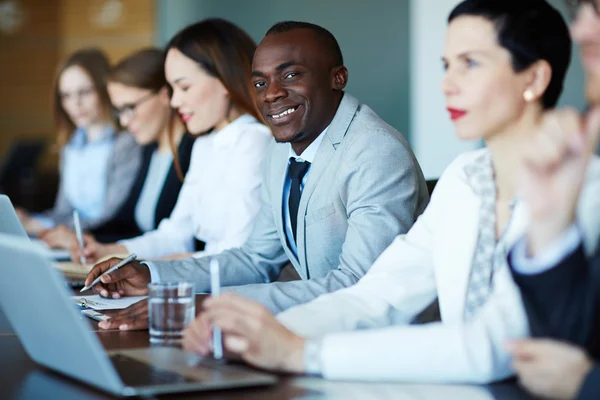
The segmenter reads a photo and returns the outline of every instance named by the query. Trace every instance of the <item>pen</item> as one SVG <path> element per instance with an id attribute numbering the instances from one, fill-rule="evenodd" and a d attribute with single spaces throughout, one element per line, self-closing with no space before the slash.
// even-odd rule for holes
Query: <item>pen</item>
<path id="1" fill-rule="evenodd" d="M 216 296 L 220 295 L 220 276 L 219 265 L 218 261 L 213 257 L 210 262 L 211 295 L 212 296 Z M 214 327 L 213 330 L 213 357 L 219 360 L 223 358 L 222 335 L 221 329 Z"/>
<path id="2" fill-rule="evenodd" d="M 80 260 L 80 261 L 82 265 L 86 265 L 87 261 L 85 255 L 83 254 L 84 248 L 84 244 L 81 227 L 80 222 L 79 214 L 77 210 L 73 210 L 73 220 L 75 232 L 79 247 L 81 251 Z"/>
<path id="3" fill-rule="evenodd" d="M 133 261 L 137 258 L 137 254 L 131 254 L 126 258 L 96 278 L 90 285 L 85 287 L 80 290 L 80 292 L 83 292 L 90 289 L 100 282 L 100 279 L 103 275 L 112 273 L 120 268 Z"/>

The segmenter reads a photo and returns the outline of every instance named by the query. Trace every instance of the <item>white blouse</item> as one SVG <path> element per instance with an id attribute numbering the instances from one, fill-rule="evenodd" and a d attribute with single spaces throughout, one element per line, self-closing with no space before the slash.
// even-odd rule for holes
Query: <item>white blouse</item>
<path id="1" fill-rule="evenodd" d="M 135 238 L 118 242 L 142 259 L 158 258 L 179 253 L 194 252 L 194 238 L 206 242 L 205 250 L 194 255 L 199 256 L 219 253 L 227 249 L 241 246 L 247 239 L 253 226 L 253 221 L 259 210 L 260 204 L 260 186 L 262 182 L 262 162 L 272 141 L 272 137 L 268 128 L 249 115 L 242 115 L 221 130 L 197 138 L 192 149 L 190 166 L 176 204 L 169 218 L 162 220 L 157 229 Z"/>

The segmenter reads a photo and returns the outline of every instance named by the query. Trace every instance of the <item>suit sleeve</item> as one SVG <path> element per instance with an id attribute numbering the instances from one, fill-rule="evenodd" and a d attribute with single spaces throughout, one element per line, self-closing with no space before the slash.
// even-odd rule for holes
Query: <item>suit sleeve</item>
<path id="1" fill-rule="evenodd" d="M 595 400 L 600 398 L 600 365 L 597 363 L 587 376 L 583 384 L 577 397 L 577 400 Z"/>
<path id="2" fill-rule="evenodd" d="M 231 286 L 255 283 L 261 283 L 273 281 L 278 277 L 281 269 L 288 260 L 278 235 L 268 190 L 268 174 L 266 174 L 260 189 L 261 203 L 259 214 L 257 215 L 253 229 L 248 239 L 241 247 L 224 251 L 220 254 L 208 257 L 194 258 L 178 261 L 157 261 L 152 263 L 155 270 L 163 281 L 178 280 L 189 280 L 195 282 L 197 292 L 210 292 L 210 278 L 209 259 L 215 258 L 219 261 L 222 286 Z M 265 173 L 270 169 L 269 164 L 266 159 L 264 169 Z"/>
<path id="3" fill-rule="evenodd" d="M 517 273 L 511 264 L 511 269 L 514 279 L 521 291 L 524 304 L 529 320 L 532 336 L 541 337 L 550 337 L 571 342 L 583 346 L 588 343 L 596 316 L 597 293 L 598 277 L 593 270 L 600 267 L 600 253 L 590 260 L 586 256 L 582 244 L 577 249 L 552 268 L 539 274 L 527 275 Z"/>
<path id="4" fill-rule="evenodd" d="M 346 151 L 339 175 L 343 181 L 338 183 L 341 198 L 346 199 L 347 229 L 337 267 L 330 270 L 326 275 L 303 280 L 270 283 L 266 285 L 251 285 L 225 289 L 259 301 L 273 312 L 279 312 L 314 299 L 321 295 L 333 292 L 354 285 L 364 276 L 380 254 L 385 250 L 397 235 L 408 231 L 426 204 L 427 198 L 425 183 L 418 166 L 403 143 L 390 135 L 375 146 L 369 147 L 363 140 L 357 141 Z"/>

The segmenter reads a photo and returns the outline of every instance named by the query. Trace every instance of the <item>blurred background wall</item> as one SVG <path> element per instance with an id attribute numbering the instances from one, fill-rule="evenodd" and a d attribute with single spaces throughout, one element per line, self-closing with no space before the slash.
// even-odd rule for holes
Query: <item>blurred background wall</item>
<path id="1" fill-rule="evenodd" d="M 0 87 L 2 91 L 0 98 L 0 155 L 4 153 L 15 138 L 46 137 L 50 144 L 54 139 L 52 111 L 51 107 L 52 85 L 57 64 L 71 52 L 79 48 L 93 46 L 102 48 L 113 62 L 138 48 L 156 44 L 156 0 L 13 0 L 0 2 Z M 56 168 L 56 153 L 49 152 L 43 163 L 46 168 Z"/>
<path id="2" fill-rule="evenodd" d="M 328 28 L 339 40 L 350 74 L 348 91 L 370 106 L 384 119 L 403 133 L 409 140 L 428 178 L 438 177 L 446 165 L 463 150 L 478 147 L 481 143 L 461 143 L 455 137 L 445 109 L 444 99 L 439 90 L 443 72 L 440 59 L 442 54 L 447 15 L 458 0 L 378 0 L 360 1 L 338 0 L 305 0 L 301 2 L 288 0 L 0 0 L 0 130 L 0 157 L 14 138 L 44 136 L 51 142 L 54 136 L 50 103 L 52 80 L 57 63 L 68 53 L 80 47 L 95 46 L 102 47 L 113 61 L 138 48 L 150 45 L 164 45 L 173 34 L 188 24 L 207 17 L 224 17 L 241 26 L 258 42 L 273 23 L 288 19 L 311 21 Z M 576 52 L 561 103 L 583 108 L 583 73 Z M 55 167 L 55 159 L 48 156 L 43 165 L 50 170 Z M 563 0 L 549 1 L 564 11 Z"/>

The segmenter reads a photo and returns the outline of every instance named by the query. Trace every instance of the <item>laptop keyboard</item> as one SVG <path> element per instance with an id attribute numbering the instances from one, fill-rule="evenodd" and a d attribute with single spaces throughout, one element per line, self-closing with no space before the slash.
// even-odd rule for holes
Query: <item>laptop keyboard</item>
<path id="1" fill-rule="evenodd" d="M 151 365 L 123 355 L 117 354 L 110 357 L 114 366 L 124 383 L 128 386 L 134 387 L 189 383 L 198 382 L 181 374 L 157 367 Z"/>

